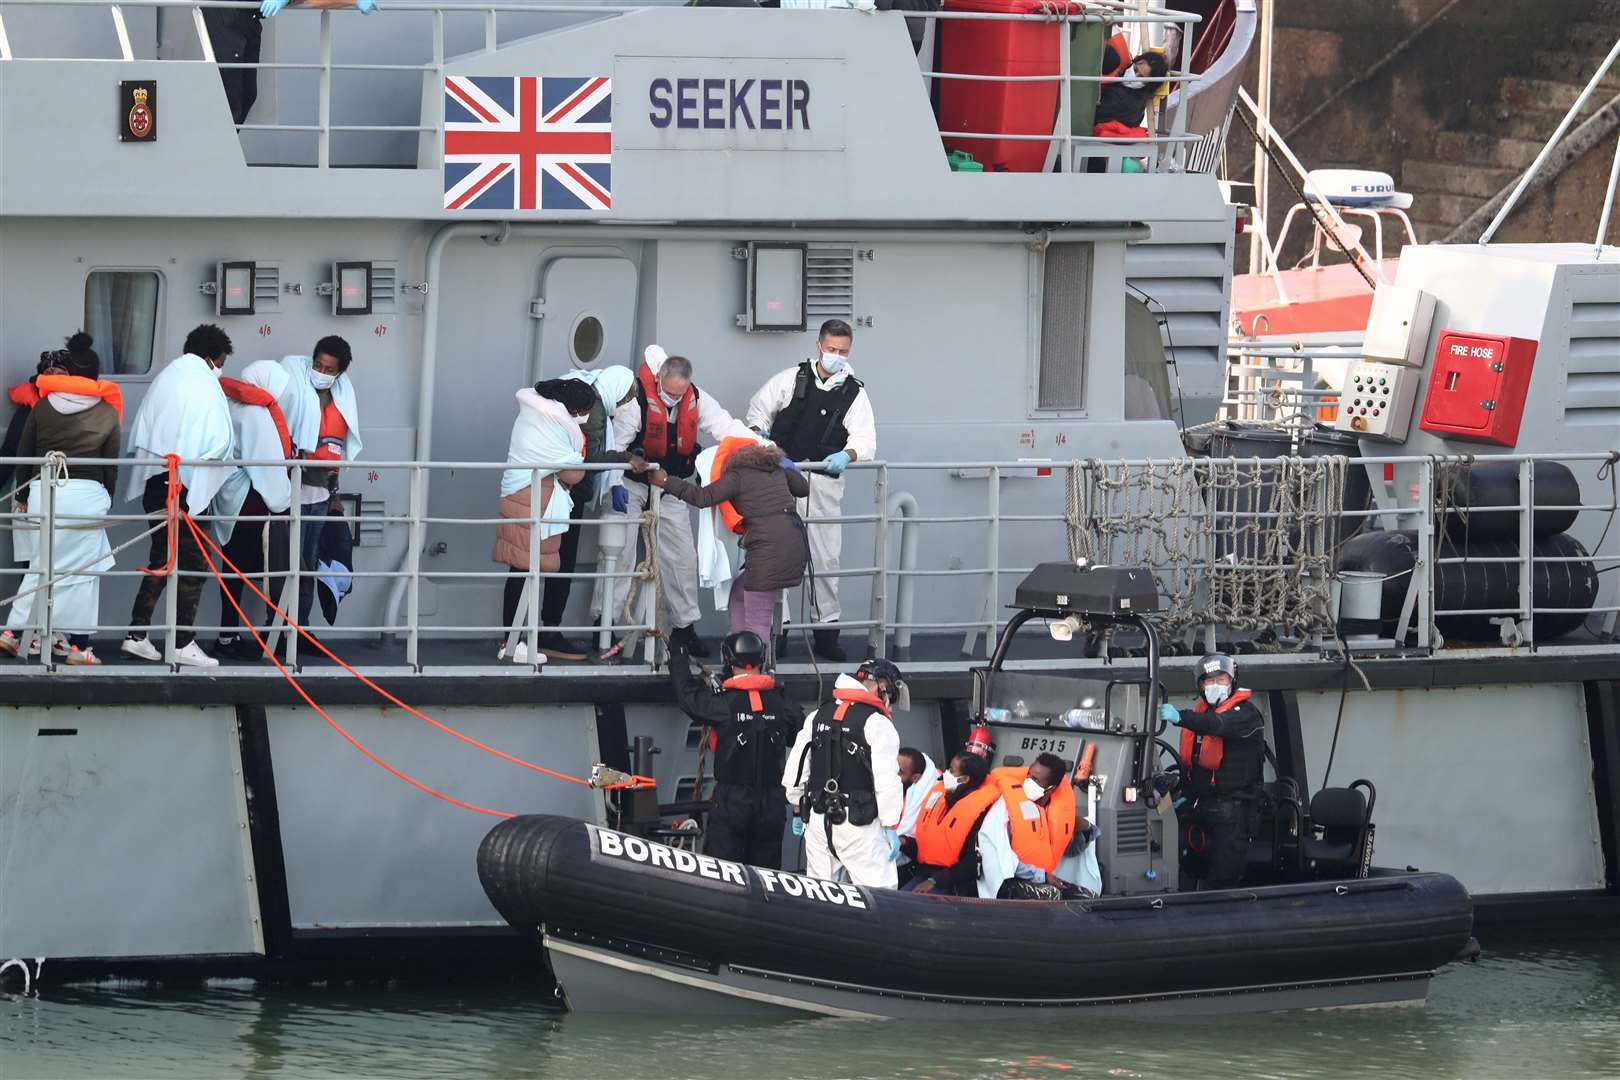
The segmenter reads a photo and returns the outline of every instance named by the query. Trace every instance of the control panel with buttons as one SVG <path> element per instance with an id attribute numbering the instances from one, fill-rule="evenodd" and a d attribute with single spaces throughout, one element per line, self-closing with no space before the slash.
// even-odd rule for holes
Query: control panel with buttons
<path id="1" fill-rule="evenodd" d="M 1364 437 L 1404 443 L 1410 426 L 1421 370 L 1396 364 L 1362 361 L 1351 366 L 1347 375 L 1340 397 L 1335 429 Z"/>

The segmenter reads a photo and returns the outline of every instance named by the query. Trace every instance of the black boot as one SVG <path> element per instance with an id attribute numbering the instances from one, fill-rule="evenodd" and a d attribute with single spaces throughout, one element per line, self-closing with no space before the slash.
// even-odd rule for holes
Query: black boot
<path id="1" fill-rule="evenodd" d="M 671 647 L 676 648 L 692 657 L 702 659 L 711 655 L 708 647 L 696 633 L 693 625 L 678 627 L 671 631 L 669 638 Z"/>
<path id="2" fill-rule="evenodd" d="M 815 629 L 813 633 L 813 651 L 817 657 L 836 663 L 846 662 L 847 656 L 839 643 L 839 631 L 835 629 Z"/>

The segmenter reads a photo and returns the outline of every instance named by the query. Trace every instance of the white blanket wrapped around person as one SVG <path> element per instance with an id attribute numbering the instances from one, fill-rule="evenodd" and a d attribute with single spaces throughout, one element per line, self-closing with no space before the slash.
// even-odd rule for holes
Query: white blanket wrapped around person
<path id="1" fill-rule="evenodd" d="M 89 479 L 69 479 L 59 482 L 53 492 L 53 518 L 50 576 L 79 571 L 55 582 L 50 591 L 53 632 L 91 634 L 99 628 L 99 578 L 91 574 L 112 570 L 114 565 L 104 520 L 111 507 L 110 494 L 101 482 Z M 36 589 L 41 581 L 43 544 L 34 551 L 19 591 L 23 595 L 12 605 L 7 627 L 16 631 L 30 625 Z M 38 478 L 26 488 L 29 508 L 41 509 L 46 505 Z"/>
<path id="2" fill-rule="evenodd" d="M 698 528 L 696 541 L 699 587 L 712 590 L 715 611 L 727 611 L 729 606 L 730 583 L 734 575 L 730 551 L 733 541 L 721 518 L 720 510 L 717 506 L 698 512 Z M 713 483 L 716 478 L 713 471 L 719 447 L 709 447 L 698 454 L 695 463 L 696 474 L 706 483 Z"/>
<path id="3" fill-rule="evenodd" d="M 186 511 L 195 515 L 204 513 L 233 469 L 226 465 L 200 464 L 196 462 L 223 461 L 234 456 L 235 436 L 228 404 L 213 367 L 202 358 L 188 353 L 170 362 L 149 387 L 127 439 L 130 456 L 159 458 L 174 453 L 187 463 L 178 468 L 178 479 L 187 492 Z M 126 471 L 125 499 L 140 501 L 148 481 L 166 470 L 165 464 L 133 466 Z"/>
<path id="4" fill-rule="evenodd" d="M 321 422 L 321 406 L 319 395 L 311 381 L 312 358 L 308 356 L 287 356 L 280 362 L 290 377 L 287 393 L 280 397 L 294 448 L 305 453 L 313 453 L 319 442 Z M 347 428 L 344 444 L 344 461 L 354 461 L 362 450 L 356 393 L 349 375 L 345 372 L 337 375 L 330 389 L 332 403 L 337 409 Z"/>
<path id="5" fill-rule="evenodd" d="M 567 466 L 583 462 L 583 439 L 576 422 L 561 404 L 524 386 L 515 395 L 521 407 L 513 427 L 508 457 L 509 463 L 522 462 L 545 463 L 546 467 L 513 467 L 502 472 L 501 498 L 511 496 Z M 554 484 L 548 502 L 542 510 L 538 536 L 542 540 L 567 532 L 573 504 L 568 490 L 561 484 Z"/>

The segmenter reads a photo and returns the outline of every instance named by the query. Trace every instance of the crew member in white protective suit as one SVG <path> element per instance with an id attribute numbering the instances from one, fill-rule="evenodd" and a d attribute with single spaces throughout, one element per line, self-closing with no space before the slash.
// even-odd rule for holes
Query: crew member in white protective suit
<path id="1" fill-rule="evenodd" d="M 682 480 L 694 476 L 701 433 L 717 443 L 729 436 L 752 439 L 753 433 L 692 381 L 692 362 L 654 345 L 645 350 L 645 361 L 638 371 L 634 398 L 617 408 L 612 419 L 616 443 L 634 457 L 639 457 Z M 689 507 L 672 495 L 662 492 L 658 506 L 657 559 L 660 586 L 671 625 L 668 641 L 692 657 L 708 657 L 709 649 L 698 637 L 694 626 L 699 618 L 697 557 Z M 650 490 L 645 478 L 628 473 L 624 476 L 625 498 L 614 497 L 614 507 L 624 506 L 621 516 L 636 524 L 650 503 Z M 614 578 L 609 593 L 614 622 L 621 622 L 630 578 Z"/>
<path id="2" fill-rule="evenodd" d="M 129 433 L 128 445 L 133 456 L 143 458 L 177 454 L 185 463 L 178 467 L 180 510 L 195 515 L 204 514 L 233 469 L 224 463 L 234 455 L 234 430 L 228 401 L 219 383 L 220 374 L 232 350 L 230 339 L 217 325 L 205 324 L 194 328 L 186 338 L 184 354 L 169 363 L 148 388 Z M 174 524 L 178 571 L 175 644 L 175 662 L 186 666 L 215 667 L 219 662 L 204 652 L 189 627 L 194 625 L 207 567 L 200 546 L 187 524 L 177 520 Z M 165 463 L 131 467 L 127 472 L 126 499 L 139 499 L 154 528 L 148 568 L 156 571 L 168 562 L 170 547 L 167 510 L 168 472 Z M 154 574 L 142 577 L 130 617 L 133 627 L 149 627 L 168 578 Z M 130 631 L 121 646 L 122 653 L 151 662 L 164 659 L 143 628 Z"/>
<path id="3" fill-rule="evenodd" d="M 805 836 L 806 869 L 809 876 L 832 881 L 840 868 L 855 885 L 888 888 L 897 887 L 898 829 L 905 805 L 897 759 L 900 739 L 889 714 L 892 708 L 909 709 L 909 694 L 898 668 L 890 661 L 875 658 L 864 663 L 854 676 L 839 675 L 830 698 L 806 719 L 788 756 L 782 780 L 789 805 L 795 808 L 794 834 Z"/>
<path id="4" fill-rule="evenodd" d="M 853 331 L 848 323 L 833 318 L 821 324 L 814 357 L 769 379 L 751 399 L 747 413 L 748 425 L 776 443 L 792 461 L 821 465 L 822 471 L 808 473 L 811 494 L 799 502 L 798 513 L 806 521 L 813 572 L 812 609 L 814 653 L 836 664 L 845 660 L 836 625 L 841 616 L 838 576 L 841 564 L 841 524 L 824 519 L 839 517 L 845 484 L 841 474 L 854 461 L 872 461 L 876 454 L 875 420 L 869 396 L 849 363 Z"/>

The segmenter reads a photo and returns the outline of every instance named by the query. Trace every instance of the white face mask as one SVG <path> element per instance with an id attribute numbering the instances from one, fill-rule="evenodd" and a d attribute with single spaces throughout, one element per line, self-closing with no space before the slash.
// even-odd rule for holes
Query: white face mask
<path id="1" fill-rule="evenodd" d="M 1230 688 L 1223 684 L 1212 682 L 1205 685 L 1203 689 L 1203 696 L 1210 705 L 1219 705 L 1230 695 Z"/>
<path id="2" fill-rule="evenodd" d="M 947 772 L 942 775 L 942 782 L 946 793 L 954 792 L 960 785 L 961 781 L 954 773 Z"/>
<path id="3" fill-rule="evenodd" d="M 210 364 L 209 367 L 211 372 L 216 379 L 222 378 L 223 372 L 223 366 L 217 367 Z"/>
<path id="4" fill-rule="evenodd" d="M 848 362 L 848 357 L 822 351 L 819 355 L 819 364 L 828 375 L 832 375 L 844 370 Z"/>
<path id="5" fill-rule="evenodd" d="M 1046 794 L 1046 789 L 1030 777 L 1026 777 L 1022 784 L 1023 791 L 1026 797 L 1031 800 L 1037 800 Z"/>
<path id="6" fill-rule="evenodd" d="M 323 373 L 311 368 L 309 377 L 311 385 L 318 391 L 322 391 L 330 389 L 334 385 L 337 375 Z"/>
<path id="7" fill-rule="evenodd" d="M 1137 78 L 1129 78 L 1124 80 L 1123 85 L 1127 88 L 1135 90 L 1143 88 L 1145 84 L 1144 80 Z"/>

